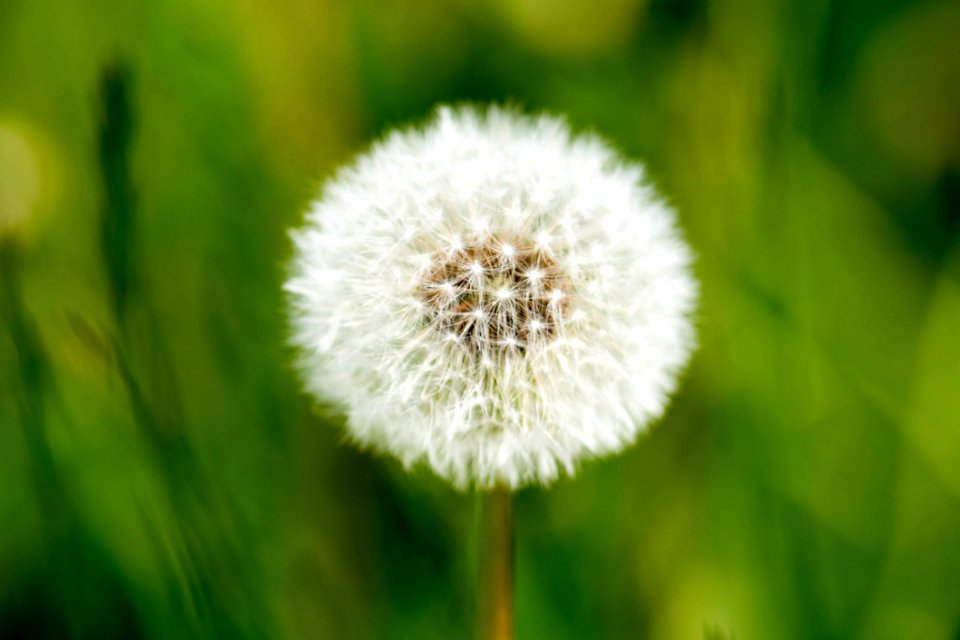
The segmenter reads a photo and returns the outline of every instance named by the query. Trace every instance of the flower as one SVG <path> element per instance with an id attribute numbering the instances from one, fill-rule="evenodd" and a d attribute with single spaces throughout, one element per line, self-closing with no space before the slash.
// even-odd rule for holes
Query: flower
<path id="1" fill-rule="evenodd" d="M 554 481 L 562 471 L 572 475 L 580 459 L 620 451 L 662 413 L 696 342 L 691 319 L 699 290 L 690 270 L 691 254 L 677 228 L 673 211 L 644 183 L 642 167 L 622 161 L 605 143 L 593 136 L 573 136 L 564 121 L 550 116 L 531 117 L 497 107 L 486 110 L 443 107 L 425 127 L 393 132 L 328 182 L 301 229 L 294 231 L 295 253 L 288 283 L 293 339 L 306 388 L 320 400 L 338 404 L 346 414 L 348 436 L 358 444 L 397 456 L 406 466 L 423 462 L 458 487 L 520 486 Z"/>

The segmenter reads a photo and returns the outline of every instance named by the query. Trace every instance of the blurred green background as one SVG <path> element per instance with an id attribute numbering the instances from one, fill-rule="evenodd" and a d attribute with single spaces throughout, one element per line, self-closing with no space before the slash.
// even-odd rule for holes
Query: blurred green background
<path id="1" fill-rule="evenodd" d="M 389 127 L 422 118 L 440 101 L 503 101 L 564 113 L 578 130 L 596 130 L 649 167 L 650 176 L 676 206 L 696 253 L 704 297 L 699 317 L 701 347 L 667 418 L 624 455 L 587 464 L 577 478 L 517 496 L 517 624 L 520 638 L 960 639 L 960 44 L 960 3 L 941 0 L 528 0 L 451 1 L 0 0 L 0 638 L 463 638 L 471 629 L 474 496 L 456 493 L 424 471 L 408 476 L 395 463 L 340 445 L 340 417 L 316 411 L 299 387 L 285 342 L 282 282 L 291 247 L 286 235 L 325 176 Z"/>

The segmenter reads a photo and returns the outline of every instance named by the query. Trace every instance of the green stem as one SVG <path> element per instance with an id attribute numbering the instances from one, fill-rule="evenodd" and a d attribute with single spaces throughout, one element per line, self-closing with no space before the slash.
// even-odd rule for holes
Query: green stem
<path id="1" fill-rule="evenodd" d="M 476 630 L 477 640 L 512 640 L 514 635 L 513 582 L 513 534 L 512 491 L 503 487 L 498 486 L 481 496 L 477 576 L 478 580 Z"/>

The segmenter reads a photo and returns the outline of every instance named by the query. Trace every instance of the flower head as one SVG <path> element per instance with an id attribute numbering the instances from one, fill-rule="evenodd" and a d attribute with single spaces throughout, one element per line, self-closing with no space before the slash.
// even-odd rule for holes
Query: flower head
<path id="1" fill-rule="evenodd" d="M 443 108 L 427 127 L 394 132 L 330 181 L 295 235 L 296 253 L 288 283 L 294 338 L 306 387 L 317 397 L 343 407 L 350 437 L 359 444 L 392 454 L 408 465 L 423 461 L 458 487 L 549 483 L 563 470 L 572 474 L 579 459 L 619 451 L 662 414 L 695 342 L 691 319 L 698 289 L 688 267 L 692 257 L 676 227 L 674 214 L 643 181 L 642 167 L 625 162 L 595 137 L 573 137 L 562 120 L 545 116 L 533 118 L 500 109 Z"/>

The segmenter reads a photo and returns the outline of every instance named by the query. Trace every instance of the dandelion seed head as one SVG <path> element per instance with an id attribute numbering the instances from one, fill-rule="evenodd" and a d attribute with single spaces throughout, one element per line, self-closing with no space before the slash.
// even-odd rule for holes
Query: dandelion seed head
<path id="1" fill-rule="evenodd" d="M 698 288 L 690 272 L 691 255 L 676 226 L 674 214 L 643 181 L 641 167 L 627 163 L 596 138 L 573 136 L 562 121 L 548 116 L 529 117 L 495 107 L 485 111 L 443 108 L 428 126 L 394 132 L 330 181 L 293 237 L 296 245 L 287 286 L 294 343 L 305 385 L 319 400 L 337 404 L 348 417 L 347 432 L 358 444 L 391 454 L 407 465 L 424 463 L 458 487 L 548 483 L 586 459 L 623 449 L 663 413 L 695 342 L 691 319 Z"/>

